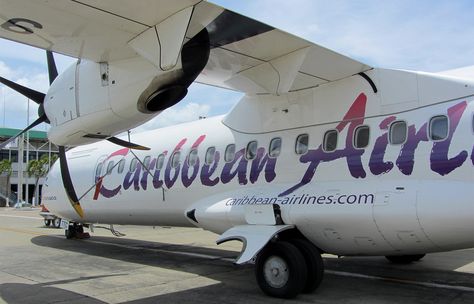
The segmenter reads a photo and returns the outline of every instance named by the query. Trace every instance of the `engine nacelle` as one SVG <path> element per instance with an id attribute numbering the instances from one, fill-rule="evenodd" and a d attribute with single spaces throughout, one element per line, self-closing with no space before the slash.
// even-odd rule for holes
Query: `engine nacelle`
<path id="1" fill-rule="evenodd" d="M 204 29 L 183 45 L 180 51 L 167 50 L 178 53 L 177 60 L 172 68 L 168 65 L 164 68 L 150 61 L 149 56 L 138 56 L 127 60 L 115 61 L 111 63 L 98 63 L 84 60 L 80 60 L 55 79 L 46 96 L 44 103 L 44 110 L 51 124 L 51 128 L 48 134 L 49 140 L 58 145 L 65 145 L 74 146 L 95 142 L 123 132 L 142 124 L 153 118 L 165 109 L 179 102 L 187 93 L 187 89 L 207 64 L 210 48 L 208 31 Z"/>
<path id="2" fill-rule="evenodd" d="M 112 136 L 137 126 L 149 120 L 162 111 L 148 112 L 140 111 L 140 98 L 156 77 L 165 72 L 160 71 L 140 56 L 126 61 L 116 62 L 112 65 L 81 60 L 70 67 L 55 80 L 48 91 L 44 104 L 45 112 L 52 126 L 47 137 L 54 143 L 60 145 L 80 145 L 89 143 Z"/>

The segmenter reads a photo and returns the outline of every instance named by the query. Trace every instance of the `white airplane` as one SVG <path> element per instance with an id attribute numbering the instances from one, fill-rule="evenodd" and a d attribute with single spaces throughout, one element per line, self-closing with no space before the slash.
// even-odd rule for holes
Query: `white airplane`
<path id="1" fill-rule="evenodd" d="M 406 263 L 419 260 L 427 253 L 474 247 L 474 174 L 474 80 L 417 72 L 374 68 L 205 1 L 190 0 L 94 1 L 1 0 L 1 37 L 47 49 L 51 87 L 45 95 L 0 78 L 2 82 L 40 104 L 39 119 L 30 126 L 45 121 L 50 123 L 49 139 L 60 147 L 60 159 L 49 172 L 43 194 L 43 201 L 51 211 L 70 220 L 66 235 L 69 239 L 81 233 L 84 225 L 97 223 L 165 226 L 196 226 L 219 234 L 217 244 L 239 239 L 244 245 L 236 264 L 255 263 L 257 281 L 261 289 L 270 296 L 287 298 L 315 290 L 322 280 L 324 268 L 321 252 L 343 256 L 386 256 L 391 262 Z M 246 96 L 226 115 L 134 135 L 133 142 L 113 136 L 147 121 L 182 99 L 193 81 L 244 92 Z M 79 61 L 58 77 L 51 51 L 78 57 Z M 65 146 L 78 146 L 65 152 Z"/>

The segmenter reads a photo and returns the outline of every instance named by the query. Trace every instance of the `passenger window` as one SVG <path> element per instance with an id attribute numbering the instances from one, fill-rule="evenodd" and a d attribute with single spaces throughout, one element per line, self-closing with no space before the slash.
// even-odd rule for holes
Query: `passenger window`
<path id="1" fill-rule="evenodd" d="M 137 166 L 137 164 L 138 160 L 135 158 L 133 158 L 130 164 L 130 166 L 129 171 L 132 172 L 136 170 Z"/>
<path id="2" fill-rule="evenodd" d="M 165 157 L 164 154 L 160 154 L 157 159 L 156 165 L 156 169 L 159 170 L 161 170 L 163 168 L 164 162 Z"/>
<path id="3" fill-rule="evenodd" d="M 445 116 L 436 116 L 431 119 L 430 124 L 430 139 L 433 140 L 437 141 L 444 140 L 448 135 L 448 118 Z"/>
<path id="4" fill-rule="evenodd" d="M 103 163 L 101 162 L 97 165 L 96 172 L 96 176 L 101 176 L 101 172 L 103 165 Z"/>
<path id="5" fill-rule="evenodd" d="M 108 175 L 111 174 L 112 170 L 114 166 L 114 161 L 110 161 L 107 166 L 107 173 Z"/>
<path id="6" fill-rule="evenodd" d="M 121 159 L 119 162 L 118 167 L 118 172 L 120 175 L 123 171 L 125 166 L 125 159 Z"/>
<path id="7" fill-rule="evenodd" d="M 369 127 L 367 126 L 359 126 L 361 127 L 357 127 L 354 134 L 355 137 L 354 142 L 354 147 L 359 149 L 367 147 L 369 143 Z"/>
<path id="8" fill-rule="evenodd" d="M 176 152 L 172 155 L 171 163 L 171 167 L 174 168 L 178 167 L 180 163 L 180 154 L 182 154 L 178 151 Z"/>
<path id="9" fill-rule="evenodd" d="M 216 153 L 216 148 L 214 147 L 209 147 L 206 152 L 205 159 L 205 163 L 209 165 L 214 161 L 215 151 Z"/>
<path id="10" fill-rule="evenodd" d="M 198 156 L 198 152 L 197 149 L 193 149 L 189 152 L 188 159 L 188 165 L 192 167 L 193 166 L 196 164 Z"/>
<path id="11" fill-rule="evenodd" d="M 144 159 L 143 163 L 144 167 L 144 168 L 149 169 L 150 162 L 151 158 L 151 156 L 146 156 Z"/>
<path id="12" fill-rule="evenodd" d="M 275 158 L 279 156 L 280 155 L 282 142 L 281 138 L 273 138 L 270 143 L 269 148 L 269 155 L 270 157 Z"/>
<path id="13" fill-rule="evenodd" d="M 398 145 L 403 144 L 406 142 L 407 136 L 407 123 L 404 121 L 396 121 L 391 124 L 390 128 L 389 137 L 389 142 L 394 145 Z"/>
<path id="14" fill-rule="evenodd" d="M 295 150 L 296 154 L 304 154 L 308 151 L 309 139 L 309 135 L 307 134 L 302 134 L 298 136 L 296 140 Z"/>
<path id="15" fill-rule="evenodd" d="M 224 158 L 225 162 L 230 162 L 234 160 L 235 156 L 235 144 L 229 144 L 226 148 Z"/>
<path id="16" fill-rule="evenodd" d="M 255 158 L 257 153 L 257 148 L 258 144 L 257 141 L 252 141 L 248 143 L 246 150 L 246 156 L 247 160 L 251 160 Z"/>
<path id="17" fill-rule="evenodd" d="M 337 147 L 338 137 L 338 131 L 336 130 L 330 130 L 325 133 L 323 143 L 323 150 L 326 152 L 330 152 L 335 151 Z"/>

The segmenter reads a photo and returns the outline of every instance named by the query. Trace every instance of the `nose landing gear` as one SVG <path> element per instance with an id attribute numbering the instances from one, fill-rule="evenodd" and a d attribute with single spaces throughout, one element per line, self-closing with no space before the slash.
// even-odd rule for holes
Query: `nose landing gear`
<path id="1" fill-rule="evenodd" d="M 86 232 L 84 232 L 84 228 L 82 224 L 78 223 L 69 223 L 69 225 L 67 229 L 65 231 L 65 235 L 67 239 L 77 238 L 79 239 L 83 239 L 90 238 L 90 234 Z"/>

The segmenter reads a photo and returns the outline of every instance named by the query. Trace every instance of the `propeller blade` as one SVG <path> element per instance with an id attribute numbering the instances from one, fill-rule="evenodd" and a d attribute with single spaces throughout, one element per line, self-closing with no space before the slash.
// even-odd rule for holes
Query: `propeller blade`
<path id="1" fill-rule="evenodd" d="M 49 79 L 49 84 L 51 85 L 58 75 L 58 73 L 54 58 L 53 54 L 51 51 L 47 50 L 46 52 L 47 58 L 48 71 Z"/>
<path id="2" fill-rule="evenodd" d="M 12 89 L 23 95 L 29 99 L 32 100 L 38 104 L 42 104 L 43 103 L 45 98 L 45 94 L 23 86 L 13 82 L 9 80 L 2 77 L 0 77 L 0 82 Z"/>
<path id="3" fill-rule="evenodd" d="M 78 215 L 82 218 L 84 217 L 84 212 L 81 206 L 73 185 L 69 170 L 64 146 L 58 146 L 61 175 L 64 187 L 69 200 L 71 205 Z"/>
<path id="4" fill-rule="evenodd" d="M 6 141 L 1 144 L 0 145 L 0 149 L 2 149 L 11 142 L 24 133 L 41 123 L 46 121 L 46 117 L 45 115 L 40 117 L 31 124 L 26 128 L 14 136 L 10 138 Z"/>
<path id="5" fill-rule="evenodd" d="M 116 137 L 110 137 L 105 140 L 109 140 L 108 141 L 126 148 L 138 150 L 150 150 L 150 148 L 143 146 L 130 142 L 120 139 Z"/>

